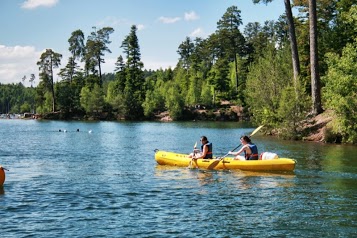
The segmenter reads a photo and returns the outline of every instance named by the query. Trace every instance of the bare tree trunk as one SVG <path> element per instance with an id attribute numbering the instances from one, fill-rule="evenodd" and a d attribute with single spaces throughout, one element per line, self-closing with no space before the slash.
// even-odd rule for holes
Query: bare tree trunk
<path id="1" fill-rule="evenodd" d="M 318 69 L 319 69 L 318 60 L 318 54 L 317 31 L 317 25 L 316 4 L 316 0 L 309 0 L 309 5 L 310 35 L 310 53 L 311 75 L 311 81 L 312 103 L 312 111 L 313 115 L 317 115 L 323 112 L 322 106 L 321 103 L 321 90 L 320 79 Z"/>
<path id="2" fill-rule="evenodd" d="M 70 85 L 72 83 L 74 72 L 74 70 L 75 66 L 74 68 L 75 61 L 73 56 L 71 59 L 71 66 L 72 68 L 70 70 Z"/>
<path id="3" fill-rule="evenodd" d="M 295 28 L 292 12 L 291 7 L 290 0 L 284 0 L 285 6 L 285 10 L 286 12 L 289 29 L 289 38 L 291 47 L 292 59 L 294 78 L 294 83 L 296 89 L 298 79 L 300 72 L 300 65 L 299 61 L 298 48 L 296 39 Z"/>
<path id="4" fill-rule="evenodd" d="M 98 86 L 102 87 L 103 85 L 102 77 L 101 66 L 101 60 L 99 56 L 98 60 L 98 64 L 99 74 L 99 83 L 100 85 Z"/>

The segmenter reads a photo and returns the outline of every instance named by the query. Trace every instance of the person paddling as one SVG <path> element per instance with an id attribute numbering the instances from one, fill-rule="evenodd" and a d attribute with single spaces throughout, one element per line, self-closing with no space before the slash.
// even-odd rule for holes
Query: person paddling
<path id="1" fill-rule="evenodd" d="M 189 158 L 200 159 L 211 159 L 213 158 L 212 143 L 209 142 L 206 136 L 201 136 L 201 138 L 200 140 L 202 145 L 200 151 L 196 153 L 192 153 L 188 156 Z"/>
<path id="2" fill-rule="evenodd" d="M 245 160 L 258 160 L 258 149 L 256 145 L 252 143 L 250 138 L 247 136 L 242 136 L 240 139 L 241 142 L 243 146 L 238 152 L 234 152 L 230 151 L 227 153 L 235 156 L 235 159 L 242 159 L 239 156 L 240 153 L 244 152 L 245 156 L 244 157 Z"/>

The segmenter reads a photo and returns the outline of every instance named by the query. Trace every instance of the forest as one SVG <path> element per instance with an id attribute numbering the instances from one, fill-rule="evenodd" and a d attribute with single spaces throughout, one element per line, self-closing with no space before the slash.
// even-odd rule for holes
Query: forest
<path id="1" fill-rule="evenodd" d="M 38 78 L 39 84 L 35 87 L 24 87 L 22 83 L 14 84 L 0 84 L 0 113 L 36 113 L 50 119 L 72 119 L 125 120 L 153 120 L 159 113 L 168 112 L 172 120 L 185 120 L 194 118 L 193 110 L 196 105 L 203 105 L 207 110 L 206 118 L 213 117 L 213 111 L 221 106 L 221 101 L 228 101 L 232 104 L 242 107 L 252 122 L 259 125 L 265 125 L 265 129 L 286 138 L 297 139 L 303 138 L 302 128 L 307 119 L 325 112 L 334 119 L 327 126 L 329 140 L 347 143 L 357 143 L 357 127 L 354 123 L 357 119 L 357 7 L 356 0 L 284 0 L 285 12 L 277 21 L 267 21 L 263 24 L 256 22 L 247 23 L 242 31 L 242 22 L 239 6 L 230 6 L 218 21 L 215 32 L 203 39 L 186 37 L 177 48 L 179 59 L 174 68 L 154 70 L 145 70 L 141 57 L 139 40 L 137 36 L 137 27 L 133 24 L 128 35 L 121 41 L 122 55 L 118 55 L 115 69 L 110 73 L 102 73 L 102 66 L 105 62 L 105 55 L 111 53 L 109 46 L 112 41 L 110 37 L 114 31 L 112 27 L 94 28 L 87 37 L 80 28 L 69 34 L 68 43 L 69 56 L 67 65 L 61 66 L 62 54 L 46 48 L 37 63 L 40 71 L 39 75 L 24 76 L 23 80 L 33 81 Z M 256 4 L 268 4 L 274 0 L 251 0 Z M 60 81 L 54 82 L 54 69 L 59 69 Z M 221 115 L 233 113 L 225 108 L 220 108 Z M 294 15 L 292 9 L 297 9 L 298 14 Z"/>

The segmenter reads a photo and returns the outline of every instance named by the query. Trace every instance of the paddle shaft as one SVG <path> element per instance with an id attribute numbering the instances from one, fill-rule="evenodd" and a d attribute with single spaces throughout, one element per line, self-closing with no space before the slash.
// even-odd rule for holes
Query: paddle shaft
<path id="1" fill-rule="evenodd" d="M 259 131 L 263 126 L 262 124 L 261 126 L 260 126 L 253 131 L 249 136 L 249 139 L 251 137 Z M 231 149 L 232 152 L 237 149 L 241 146 L 242 146 L 242 143 L 240 144 L 232 150 Z M 221 160 L 230 154 L 229 153 L 229 152 L 221 158 Z"/>
<path id="2" fill-rule="evenodd" d="M 238 146 L 231 150 L 232 152 L 240 147 L 242 144 L 239 144 Z M 229 155 L 229 151 L 227 154 L 222 157 L 223 158 L 224 158 Z"/>
<path id="3" fill-rule="evenodd" d="M 192 168 L 192 165 L 193 161 L 195 158 L 196 151 L 195 151 L 197 146 L 197 142 L 196 140 L 194 147 L 193 148 L 193 152 L 191 160 L 188 167 L 191 168 Z"/>

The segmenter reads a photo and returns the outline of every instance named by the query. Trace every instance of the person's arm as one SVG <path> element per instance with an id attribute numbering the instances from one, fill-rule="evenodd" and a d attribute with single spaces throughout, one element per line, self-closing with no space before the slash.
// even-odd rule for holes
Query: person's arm
<path id="1" fill-rule="evenodd" d="M 246 148 L 246 145 L 245 145 L 237 152 L 235 152 L 229 151 L 229 154 L 236 156 L 243 152 Z"/>

